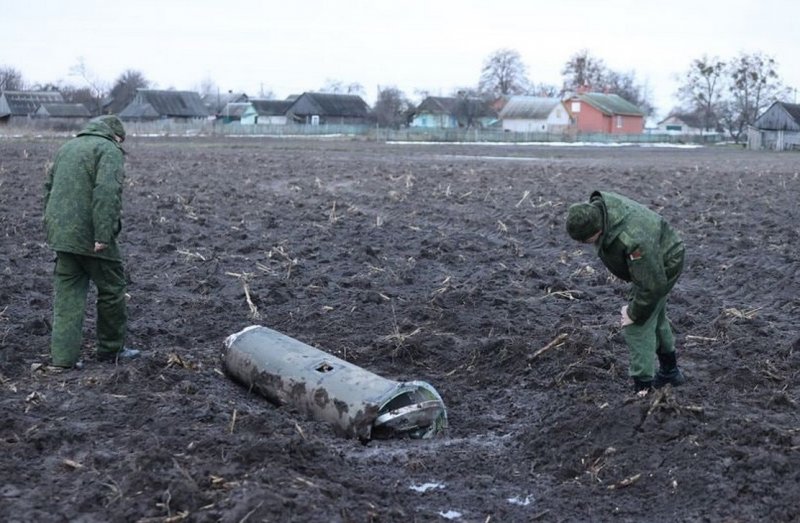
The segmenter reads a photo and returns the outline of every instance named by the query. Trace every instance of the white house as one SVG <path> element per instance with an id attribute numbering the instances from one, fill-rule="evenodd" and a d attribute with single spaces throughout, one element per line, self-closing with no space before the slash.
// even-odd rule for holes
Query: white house
<path id="1" fill-rule="evenodd" d="M 692 113 L 673 113 L 663 120 L 657 123 L 655 132 L 671 134 L 692 135 L 700 135 L 704 134 L 703 124 L 700 117 Z"/>
<path id="2" fill-rule="evenodd" d="M 561 133 L 566 131 L 570 123 L 570 117 L 561 100 L 556 98 L 525 96 L 511 96 L 499 114 L 503 130 L 517 132 L 534 132 Z"/>
<path id="3" fill-rule="evenodd" d="M 241 125 L 265 124 L 270 125 L 285 125 L 287 122 L 287 112 L 294 102 L 293 100 L 273 100 L 251 99 L 241 116 Z"/>

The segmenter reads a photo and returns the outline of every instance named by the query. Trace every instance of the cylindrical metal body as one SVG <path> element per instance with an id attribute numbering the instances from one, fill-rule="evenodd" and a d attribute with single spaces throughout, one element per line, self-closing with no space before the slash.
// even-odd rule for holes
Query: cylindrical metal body
<path id="1" fill-rule="evenodd" d="M 442 399 L 432 386 L 422 381 L 399 382 L 386 379 L 302 342 L 263 326 L 252 326 L 226 338 L 223 358 L 226 370 L 232 376 L 278 405 L 289 404 L 316 419 L 330 422 L 341 434 L 362 439 L 408 436 L 416 438 L 431 437 L 444 430 L 447 424 L 446 411 Z"/>

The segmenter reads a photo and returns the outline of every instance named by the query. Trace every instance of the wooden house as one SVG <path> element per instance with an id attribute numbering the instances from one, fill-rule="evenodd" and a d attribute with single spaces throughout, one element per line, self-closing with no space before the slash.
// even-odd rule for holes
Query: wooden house
<path id="1" fill-rule="evenodd" d="M 287 120 L 295 123 L 313 125 L 360 125 L 368 123 L 369 113 L 369 107 L 361 97 L 356 95 L 305 92 L 294 101 L 286 113 Z"/>
<path id="2" fill-rule="evenodd" d="M 511 96 L 499 114 L 503 130 L 517 132 L 563 133 L 568 129 L 570 122 L 570 117 L 562 101 L 557 98 L 526 96 Z"/>
<path id="3" fill-rule="evenodd" d="M 30 119 L 43 103 L 60 104 L 64 104 L 64 99 L 60 92 L 54 91 L 3 91 L 0 94 L 0 123 L 12 123 L 15 121 L 26 121 Z"/>
<path id="4" fill-rule="evenodd" d="M 487 102 L 479 98 L 463 96 L 449 97 L 428 96 L 416 107 L 410 126 L 428 128 L 463 128 L 490 127 L 497 122 L 497 114 Z"/>
<path id="5" fill-rule="evenodd" d="M 642 133 L 644 129 L 644 113 L 634 105 L 616 94 L 609 94 L 593 92 L 575 94 L 564 102 L 572 120 L 572 128 L 579 133 L 632 134 Z"/>
<path id="6" fill-rule="evenodd" d="M 794 149 L 800 149 L 800 104 L 789 103 L 776 101 L 759 116 L 748 130 L 748 149 L 768 149 L 780 151 Z"/>
<path id="7" fill-rule="evenodd" d="M 120 119 L 130 121 L 148 121 L 168 119 L 178 122 L 185 122 L 208 119 L 209 113 L 207 109 L 203 104 L 199 94 L 191 91 L 154 90 L 146 89 L 138 89 L 133 101 L 119 113 Z"/>
<path id="8" fill-rule="evenodd" d="M 249 106 L 242 115 L 241 120 L 242 125 L 266 124 L 269 125 L 285 125 L 287 122 L 287 113 L 295 100 L 257 100 L 255 99 L 250 101 Z"/>
<path id="9" fill-rule="evenodd" d="M 437 128 L 458 128 L 458 123 L 455 107 L 457 100 L 455 97 L 444 97 L 428 96 L 417 106 L 411 122 L 411 127 Z"/>

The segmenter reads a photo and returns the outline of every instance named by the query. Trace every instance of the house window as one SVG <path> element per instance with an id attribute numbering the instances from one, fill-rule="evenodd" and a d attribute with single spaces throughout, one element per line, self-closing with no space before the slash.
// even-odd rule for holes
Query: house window
<path id="1" fill-rule="evenodd" d="M 682 131 L 682 126 L 680 125 L 666 125 L 666 130 L 669 131 Z"/>
<path id="2" fill-rule="evenodd" d="M 622 128 L 623 126 L 623 118 L 621 115 L 617 115 L 616 118 L 616 127 L 618 128 Z"/>
<path id="3" fill-rule="evenodd" d="M 577 113 L 580 112 L 581 104 L 580 102 L 576 101 L 574 102 L 572 102 L 571 107 L 573 113 Z"/>

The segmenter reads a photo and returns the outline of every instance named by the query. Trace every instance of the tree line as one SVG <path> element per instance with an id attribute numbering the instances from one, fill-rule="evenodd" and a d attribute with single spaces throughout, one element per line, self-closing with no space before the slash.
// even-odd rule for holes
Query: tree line
<path id="1" fill-rule="evenodd" d="M 679 86 L 676 94 L 679 104 L 671 109 L 670 114 L 689 115 L 701 122 L 704 129 L 710 132 L 725 132 L 738 141 L 760 112 L 776 100 L 787 99 L 791 91 L 781 82 L 774 57 L 759 52 L 742 52 L 736 56 L 725 59 L 703 55 L 690 63 L 684 73 L 678 76 Z M 514 49 L 502 48 L 493 52 L 484 60 L 477 84 L 454 89 L 451 95 L 463 99 L 465 110 L 471 110 L 470 100 L 490 101 L 513 95 L 560 97 L 582 89 L 619 95 L 636 106 L 647 116 L 652 116 L 656 111 L 648 85 L 639 81 L 634 71 L 616 71 L 607 66 L 604 60 L 583 49 L 570 56 L 562 68 L 561 86 L 533 82 L 520 53 Z M 59 90 L 68 103 L 84 103 L 92 114 L 121 111 L 133 98 L 137 89 L 152 86 L 142 72 L 130 69 L 125 71 L 109 86 L 95 77 L 80 58 L 69 72 L 80 79 L 80 86 L 64 83 L 27 85 L 20 71 L 12 67 L 0 66 L 0 90 Z M 415 106 L 404 92 L 395 86 L 379 87 L 372 115 L 378 125 L 385 127 L 399 127 L 407 124 Z M 364 95 L 364 88 L 358 83 L 350 83 L 329 79 L 318 91 Z M 205 79 L 196 90 L 202 95 L 219 94 L 219 89 L 212 79 Z M 272 91 L 262 88 L 259 97 L 274 98 Z M 414 93 L 422 99 L 430 92 L 418 90 Z"/>

